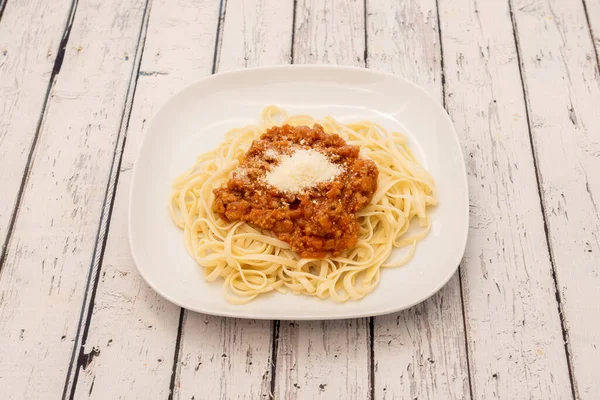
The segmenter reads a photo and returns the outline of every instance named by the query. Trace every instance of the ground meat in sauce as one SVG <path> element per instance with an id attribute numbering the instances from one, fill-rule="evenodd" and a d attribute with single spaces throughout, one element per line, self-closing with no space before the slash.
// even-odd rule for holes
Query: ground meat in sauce
<path id="1" fill-rule="evenodd" d="M 303 258 L 323 258 L 329 254 L 335 256 L 356 244 L 359 232 L 359 226 L 355 214 L 370 202 L 377 187 L 378 169 L 373 161 L 359 158 L 359 147 L 348 145 L 338 134 L 326 134 L 320 125 L 315 124 L 313 128 L 305 126 L 294 127 L 287 125 L 271 128 L 254 142 L 225 186 L 214 190 L 215 197 L 214 208 L 221 218 L 230 221 L 243 220 L 264 229 L 272 230 L 278 238 L 290 244 L 291 248 Z M 319 183 L 314 187 L 295 194 L 281 192 L 265 183 L 264 179 L 267 172 L 278 163 L 277 154 L 288 155 L 301 148 L 315 150 L 327 155 L 330 161 L 343 167 L 343 171 L 331 181 Z"/>

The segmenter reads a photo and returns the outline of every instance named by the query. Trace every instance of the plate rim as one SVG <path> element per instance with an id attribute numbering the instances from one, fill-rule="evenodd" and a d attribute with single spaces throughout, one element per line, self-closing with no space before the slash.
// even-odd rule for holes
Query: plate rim
<path id="1" fill-rule="evenodd" d="M 127 223 L 128 241 L 132 258 L 138 272 L 143 279 L 155 292 L 168 301 L 184 309 L 204 314 L 232 318 L 267 320 L 335 320 L 371 317 L 395 313 L 408 309 L 425 301 L 441 290 L 450 280 L 458 270 L 465 253 L 468 240 L 470 221 L 469 202 L 469 190 L 466 166 L 463 149 L 452 119 L 442 104 L 425 89 L 413 82 L 401 76 L 389 72 L 368 68 L 326 64 L 285 64 L 234 69 L 209 75 L 196 80 L 186 85 L 160 103 L 151 117 L 150 121 L 142 135 L 135 157 L 128 193 L 127 216 Z M 139 161 L 148 140 L 148 133 L 155 122 L 157 116 L 161 114 L 168 105 L 184 92 L 201 83 L 221 78 L 225 76 L 256 71 L 285 70 L 316 70 L 325 69 L 375 75 L 383 78 L 402 81 L 423 94 L 442 112 L 450 127 L 452 136 L 460 155 L 461 178 L 465 193 L 464 215 L 466 228 L 460 243 L 460 256 L 458 260 L 451 260 L 454 265 L 435 288 L 420 296 L 415 300 L 405 305 L 381 308 L 376 311 L 368 310 L 358 312 L 342 313 L 338 315 L 294 315 L 274 318 L 267 315 L 243 312 L 244 305 L 238 305 L 240 312 L 235 312 L 214 310 L 198 307 L 191 307 L 178 301 L 160 289 L 142 270 L 133 243 L 132 225 L 133 195 L 135 183 L 139 172 Z"/>

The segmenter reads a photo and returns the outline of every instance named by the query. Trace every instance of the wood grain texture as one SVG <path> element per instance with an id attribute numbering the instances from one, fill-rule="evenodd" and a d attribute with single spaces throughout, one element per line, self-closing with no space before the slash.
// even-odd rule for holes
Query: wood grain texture
<path id="1" fill-rule="evenodd" d="M 359 66 L 364 66 L 365 44 L 364 0 L 327 0 L 323 1 L 315 0 L 298 0 L 296 7 L 293 61 L 299 64 L 309 64 L 320 63 Z"/>
<path id="2" fill-rule="evenodd" d="M 0 20 L 1 20 L 3 12 L 4 12 L 6 4 L 6 0 L 0 0 Z"/>
<path id="3" fill-rule="evenodd" d="M 180 313 L 180 308 L 163 299 L 144 282 L 134 265 L 127 238 L 127 209 L 132 168 L 146 127 L 150 119 L 164 101 L 188 84 L 211 73 L 219 12 L 219 1 L 209 0 L 200 1 L 192 0 L 154 0 L 150 12 L 145 44 L 121 163 L 108 236 L 94 301 L 88 334 L 85 338 L 85 353 L 98 352 L 92 363 L 75 364 L 79 371 L 79 376 L 73 390 L 75 398 L 112 399 L 117 392 L 122 398 L 167 398 L 169 393 Z"/>
<path id="4" fill-rule="evenodd" d="M 367 0 L 367 63 L 370 68 L 390 72 L 407 79 L 418 84 L 442 104 L 441 55 L 436 4 L 436 0 L 427 0 L 423 1 L 413 0 L 399 2 L 392 0 L 379 1 L 375 0 Z"/>
<path id="5" fill-rule="evenodd" d="M 271 363 L 271 322 L 216 317 L 187 312 L 185 321 L 183 325 L 182 342 L 176 379 L 175 399 L 270 399 Z"/>
<path id="6" fill-rule="evenodd" d="M 222 43 L 219 53 L 217 68 L 218 72 L 241 68 L 269 65 L 289 64 L 291 60 L 291 50 L 294 0 L 228 0 L 223 24 Z"/>
<path id="7" fill-rule="evenodd" d="M 62 37 L 68 24 L 71 5 L 71 0 L 61 0 L 49 2 L 42 0 L 28 0 L 0 4 L 0 14 L 2 18 L 0 25 L 0 184 L 2 191 L 0 198 L 0 243 L 3 253 L 11 218 L 14 211 L 31 149 L 44 107 L 48 89 L 53 79 L 52 71 L 55 63 Z"/>
<path id="8" fill-rule="evenodd" d="M 368 319 L 318 322 L 299 321 L 295 322 L 281 322 L 277 352 L 276 363 L 274 395 L 275 399 L 367 399 L 370 394 L 369 326 Z M 324 2 L 318 1 L 297 1 L 293 59 L 295 63 L 321 63 L 364 66 L 365 43 L 364 38 L 364 1 L 347 1 L 329 0 Z"/>
<path id="9" fill-rule="evenodd" d="M 535 2 L 519 0 L 513 2 L 513 7 L 529 111 L 529 115 L 547 224 L 566 330 L 577 398 L 595 398 L 600 392 L 600 383 L 596 366 L 600 353 L 600 303 L 597 298 L 600 285 L 600 181 L 597 176 L 600 169 L 600 129 L 598 124 L 600 113 L 600 74 L 582 3 L 544 0 Z"/>
<path id="10" fill-rule="evenodd" d="M 599 56 L 600 52 L 600 0 L 582 0 L 585 10 L 591 36 L 595 46 L 596 61 L 600 64 L 600 60 Z"/>
<path id="11" fill-rule="evenodd" d="M 544 228 L 528 131 L 527 117 L 511 20 L 507 1 L 440 0 L 440 13 L 447 107 L 460 137 L 467 165 L 471 213 L 469 240 L 461 269 L 468 341 L 468 349 L 473 399 L 496 399 L 521 398 L 565 399 L 571 397 L 571 389 Z"/>
<path id="12" fill-rule="evenodd" d="M 600 390 L 594 365 L 599 357 L 600 307 L 595 294 L 599 284 L 600 131 L 597 127 L 600 99 L 600 0 L 355 0 L 223 0 L 221 32 L 217 41 L 220 0 L 153 0 L 148 25 L 145 0 L 80 0 L 62 62 L 56 62 L 69 15 L 71 1 L 0 0 L 0 244 L 12 229 L 0 281 L 0 398 L 58 398 L 63 392 L 71 398 L 219 398 L 361 399 L 573 398 L 568 365 L 570 361 L 576 398 L 594 399 Z M 461 266 L 461 281 L 457 275 L 434 297 L 405 312 L 374 318 L 372 338 L 368 319 L 319 322 L 282 322 L 274 332 L 271 322 L 219 318 L 185 312 L 160 297 L 137 275 L 127 241 L 127 206 L 132 168 L 145 128 L 160 104 L 184 86 L 216 70 L 291 62 L 367 66 L 408 77 L 441 100 L 445 80 L 445 101 L 461 138 L 469 175 L 471 222 L 468 248 Z M 13 228 L 9 228 L 24 172 L 28 175 Z M 436 1 L 440 3 L 441 44 L 438 39 Z M 560 317 L 569 343 L 566 354 Z M 215 42 L 220 50 L 213 66 Z M 553 289 L 558 282 L 560 305 Z"/>
<path id="13" fill-rule="evenodd" d="M 145 3 L 141 0 L 115 1 L 86 0 L 79 3 L 62 66 L 51 95 L 43 122 L 32 167 L 7 252 L 7 258 L 0 277 L 0 338 L 0 384 L 4 398 L 57 398 L 62 394 L 85 291 L 112 159 L 133 64 L 126 54 L 133 54 L 137 46 Z"/>
<path id="14" fill-rule="evenodd" d="M 272 321 L 248 320 L 205 316 L 201 314 L 187 312 L 181 335 L 181 346 L 175 386 L 175 398 L 184 399 L 268 399 L 271 393 L 272 367 Z M 293 1 L 270 0 L 250 1 L 229 1 L 227 3 L 223 24 L 221 44 L 218 55 L 218 71 L 222 72 L 231 69 L 264 65 L 290 63 L 292 31 Z"/>
<path id="15" fill-rule="evenodd" d="M 352 320 L 326 321 L 281 321 L 277 353 L 275 398 L 295 400 L 312 399 L 369 399 L 369 367 L 368 354 L 369 348 L 368 327 L 368 319 L 354 319 Z"/>
<path id="16" fill-rule="evenodd" d="M 431 298 L 417 306 L 403 312 L 374 318 L 374 357 L 375 361 L 374 392 L 376 399 L 465 399 L 470 398 L 464 326 L 459 278 L 457 273 L 443 289 Z M 442 103 L 441 55 L 436 4 L 435 0 L 425 1 L 367 1 L 367 63 L 370 68 L 392 72 L 418 84 Z"/>

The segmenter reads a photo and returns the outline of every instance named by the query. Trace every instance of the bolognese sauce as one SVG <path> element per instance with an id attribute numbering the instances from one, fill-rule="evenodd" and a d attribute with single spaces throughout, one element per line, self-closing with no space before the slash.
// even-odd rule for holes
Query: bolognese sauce
<path id="1" fill-rule="evenodd" d="M 254 141 L 225 185 L 215 190 L 214 209 L 226 221 L 244 221 L 272 231 L 279 239 L 287 242 L 296 253 L 305 258 L 322 258 L 328 255 L 335 256 L 355 245 L 359 234 L 359 225 L 355 214 L 369 204 L 377 188 L 378 171 L 375 162 L 359 157 L 359 147 L 347 144 L 338 134 L 328 134 L 316 123 L 313 127 L 285 125 L 268 129 L 259 139 Z"/>

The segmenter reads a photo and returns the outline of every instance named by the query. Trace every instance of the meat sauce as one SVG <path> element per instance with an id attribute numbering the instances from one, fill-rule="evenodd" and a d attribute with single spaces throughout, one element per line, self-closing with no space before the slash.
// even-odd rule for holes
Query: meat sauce
<path id="1" fill-rule="evenodd" d="M 359 158 L 359 147 L 347 144 L 338 134 L 326 134 L 320 125 L 316 124 L 311 128 L 306 126 L 295 127 L 288 125 L 271 128 L 252 144 L 232 176 L 223 187 L 214 190 L 215 197 L 214 208 L 221 218 L 228 221 L 244 221 L 271 231 L 281 240 L 287 242 L 296 253 L 305 258 L 323 258 L 328 255 L 335 256 L 355 245 L 359 234 L 359 226 L 355 214 L 369 204 L 377 188 L 378 169 L 373 161 Z M 299 149 L 311 149 L 326 155 L 330 162 L 341 166 L 341 172 L 331 180 L 319 183 L 298 193 L 284 192 L 266 183 L 265 176 L 278 163 L 281 156 L 290 155 Z"/>

